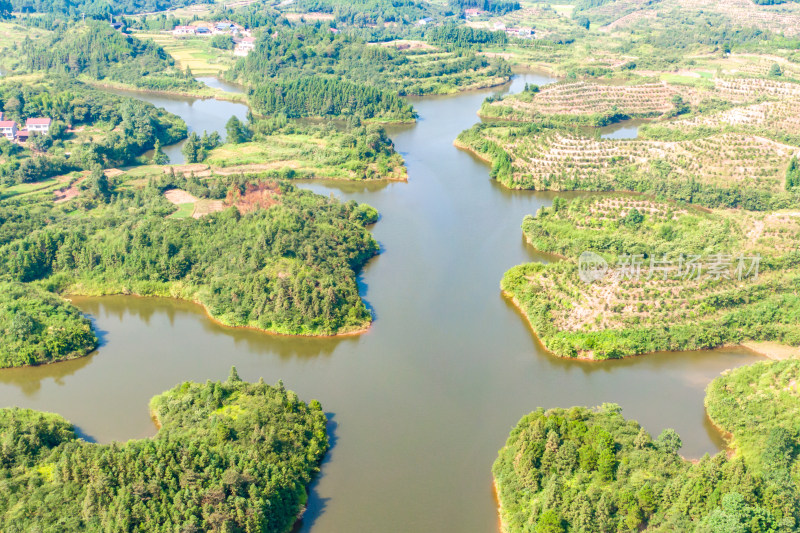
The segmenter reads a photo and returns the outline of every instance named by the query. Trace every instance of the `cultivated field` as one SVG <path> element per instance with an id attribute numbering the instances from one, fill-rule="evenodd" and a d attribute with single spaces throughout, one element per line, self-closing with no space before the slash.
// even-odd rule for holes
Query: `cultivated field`
<path id="1" fill-rule="evenodd" d="M 630 175 L 669 174 L 670 179 L 684 181 L 694 180 L 706 185 L 729 188 L 744 185 L 761 191 L 780 192 L 785 188 L 785 174 L 791 157 L 797 154 L 800 149 L 765 138 L 741 133 L 724 133 L 686 141 L 620 140 L 597 139 L 553 131 L 538 135 L 515 135 L 514 128 L 491 128 L 485 138 L 501 147 L 511 157 L 512 170 L 503 185 L 513 188 L 530 188 L 538 190 L 611 190 L 628 188 L 620 181 Z"/>
<path id="2" fill-rule="evenodd" d="M 776 5 L 758 5 L 749 0 L 666 0 L 662 2 L 654 3 L 644 0 L 619 0 L 614 2 L 602 4 L 598 7 L 590 10 L 590 16 L 601 24 L 603 31 L 610 32 L 634 28 L 643 21 L 655 26 L 661 26 L 665 17 L 684 17 L 690 20 L 693 14 L 707 13 L 721 16 L 737 27 L 756 28 L 792 36 L 800 34 L 800 6 L 792 2 Z"/>
<path id="3" fill-rule="evenodd" d="M 681 131 L 685 131 L 695 127 L 718 128 L 731 127 L 747 129 L 757 128 L 780 135 L 800 135 L 800 99 L 788 99 L 777 101 L 769 101 L 730 109 L 715 113 L 695 116 L 690 118 L 666 122 L 662 126 Z"/>
<path id="4" fill-rule="evenodd" d="M 528 240 L 539 250 L 563 255 L 567 260 L 546 265 L 530 264 L 514 268 L 505 275 L 502 288 L 522 307 L 542 341 L 558 355 L 604 359 L 660 350 L 705 348 L 748 339 L 800 339 L 797 324 L 784 324 L 766 311 L 780 309 L 783 293 L 791 292 L 800 275 L 790 258 L 797 255 L 796 244 L 800 235 L 800 212 L 755 213 L 718 210 L 708 213 L 682 208 L 672 204 L 625 196 L 605 196 L 572 201 L 569 206 L 542 211 L 535 217 L 528 217 L 522 225 Z M 607 261 L 608 269 L 591 284 L 579 277 L 578 258 L 585 251 L 594 251 Z M 729 323 L 738 324 L 738 329 L 729 329 Z"/>
<path id="5" fill-rule="evenodd" d="M 173 57 L 180 68 L 184 70 L 189 67 L 195 76 L 215 76 L 228 69 L 234 58 L 231 51 L 219 50 L 210 46 L 210 39 L 199 37 L 179 37 L 166 32 L 152 33 L 138 32 L 134 34 L 137 38 L 152 40 L 162 47 Z"/>
<path id="6" fill-rule="evenodd" d="M 521 120 L 539 115 L 605 115 L 620 113 L 633 117 L 656 117 L 672 111 L 675 107 L 672 99 L 678 94 L 688 101 L 697 101 L 701 98 L 697 90 L 674 86 L 661 82 L 630 85 L 601 83 L 584 81 L 558 83 L 546 86 L 536 93 L 527 92 L 504 98 L 484 106 L 481 111 L 481 116 L 510 118 Z"/>

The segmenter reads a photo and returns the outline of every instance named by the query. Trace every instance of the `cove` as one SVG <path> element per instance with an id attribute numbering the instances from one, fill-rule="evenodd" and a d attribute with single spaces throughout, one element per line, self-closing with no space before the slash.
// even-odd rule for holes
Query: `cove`
<path id="1" fill-rule="evenodd" d="M 301 187 L 374 205 L 382 214 L 373 231 L 383 250 L 360 274 L 361 292 L 376 315 L 370 331 L 357 337 L 315 339 L 272 336 L 255 331 L 225 328 L 208 320 L 201 308 L 188 302 L 130 297 L 73 298 L 73 302 L 92 317 L 101 334 L 102 348 L 87 358 L 48 366 L 0 371 L 0 404 L 58 412 L 76 424 L 87 437 L 103 442 L 155 435 L 147 404 L 151 397 L 185 380 L 225 379 L 232 364 L 246 380 L 282 381 L 305 400 L 319 399 L 329 414 L 332 448 L 312 489 L 308 509 L 297 531 L 318 533 L 426 531 L 496 533 L 498 524 L 490 467 L 519 417 L 535 409 L 618 402 L 626 416 L 638 420 L 654 435 L 671 426 L 683 436 L 685 457 L 697 457 L 720 450 L 722 441 L 706 420 L 703 405 L 704 387 L 723 370 L 761 359 L 744 349 L 656 354 L 600 364 L 558 359 L 544 352 L 517 309 L 500 294 L 499 283 L 505 271 L 516 263 L 545 259 L 525 244 L 520 228 L 523 217 L 552 202 L 553 193 L 506 190 L 490 179 L 487 165 L 451 145 L 458 133 L 475 123 L 481 102 L 497 90 L 415 100 L 421 118 L 416 125 L 392 128 L 391 134 L 409 167 L 408 183 L 303 182 Z M 539 75 L 520 76 L 501 92 L 521 90 L 526 82 L 541 85 L 549 81 Z M 138 95 L 155 103 L 161 96 Z"/>
<path id="2" fill-rule="evenodd" d="M 179 116 L 186 122 L 189 134 L 194 132 L 201 136 L 203 132 L 218 132 L 224 141 L 226 134 L 225 124 L 234 115 L 242 121 L 246 121 L 248 109 L 245 104 L 224 101 L 211 98 L 206 99 L 158 94 L 154 94 L 115 89 L 108 92 L 147 101 L 174 114 Z M 171 164 L 185 164 L 185 158 L 181 151 L 185 141 L 163 147 L 163 151 L 169 158 Z M 213 88 L 232 88 L 227 92 L 234 92 L 231 85 L 218 81 Z M 144 155 L 152 157 L 152 150 Z"/>

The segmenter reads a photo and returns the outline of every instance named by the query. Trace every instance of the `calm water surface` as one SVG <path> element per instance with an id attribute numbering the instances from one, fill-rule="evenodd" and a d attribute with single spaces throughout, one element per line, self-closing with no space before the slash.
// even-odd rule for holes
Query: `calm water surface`
<path id="1" fill-rule="evenodd" d="M 248 107 L 243 104 L 217 100 L 147 94 L 130 91 L 118 90 L 112 90 L 113 93 L 145 100 L 183 118 L 187 125 L 189 133 L 194 132 L 201 136 L 203 132 L 218 132 L 224 141 L 226 135 L 225 124 L 234 115 L 242 121 L 246 121 Z M 185 158 L 181 152 L 185 140 L 163 148 L 172 164 L 185 164 Z M 145 154 L 152 157 L 152 151 Z"/>
<path id="2" fill-rule="evenodd" d="M 282 381 L 306 400 L 318 398 L 329 413 L 333 446 L 312 489 L 309 509 L 297 531 L 318 533 L 423 531 L 495 533 L 498 525 L 489 469 L 511 428 L 521 416 L 537 408 L 616 402 L 654 434 L 672 426 L 683 436 L 685 455 L 695 457 L 718 450 L 722 442 L 706 422 L 703 406 L 703 388 L 724 369 L 757 361 L 753 354 L 737 349 L 698 353 L 662 354 L 599 364 L 561 360 L 545 354 L 517 310 L 499 294 L 502 273 L 515 264 L 540 259 L 521 239 L 521 218 L 552 202 L 553 194 L 507 191 L 489 179 L 486 165 L 452 146 L 453 139 L 477 120 L 475 112 L 490 91 L 414 102 L 422 117 L 417 125 L 391 131 L 409 167 L 409 183 L 303 183 L 304 187 L 323 193 L 370 203 L 382 212 L 373 232 L 384 250 L 360 274 L 362 293 L 377 317 L 368 334 L 338 339 L 308 339 L 273 336 L 214 325 L 197 306 L 184 302 L 130 297 L 74 298 L 75 303 L 93 318 L 102 335 L 103 346 L 89 358 L 43 367 L 0 371 L 0 403 L 58 412 L 77 424 L 85 436 L 103 442 L 150 436 L 156 431 L 146 409 L 150 397 L 184 380 L 225 379 L 232 364 L 246 380 Z M 199 104 L 158 97 L 149 101 L 194 114 Z M 517 77 L 511 90 L 548 81 L 537 76 Z M 228 103 L 205 102 L 224 121 L 229 117 Z"/>
<path id="3" fill-rule="evenodd" d="M 195 79 L 213 89 L 218 89 L 227 92 L 240 94 L 244 92 L 244 87 L 230 83 L 215 77 L 199 77 Z"/>
<path id="4" fill-rule="evenodd" d="M 618 140 L 627 139 L 634 139 L 638 138 L 639 127 L 647 122 L 645 120 L 637 119 L 630 119 L 602 128 L 600 128 L 601 138 L 606 139 L 614 139 Z"/>

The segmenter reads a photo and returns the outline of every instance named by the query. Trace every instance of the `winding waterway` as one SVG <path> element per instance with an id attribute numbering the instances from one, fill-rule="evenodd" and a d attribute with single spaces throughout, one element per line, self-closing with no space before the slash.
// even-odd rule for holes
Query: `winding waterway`
<path id="1" fill-rule="evenodd" d="M 242 121 L 246 121 L 248 108 L 244 104 L 225 101 L 210 98 L 204 99 L 156 94 L 146 94 L 124 90 L 112 90 L 113 93 L 145 100 L 155 105 L 183 118 L 187 125 L 189 134 L 194 132 L 201 136 L 204 132 L 212 133 L 216 131 L 224 141 L 226 134 L 225 124 L 234 115 Z M 185 164 L 185 158 L 181 151 L 186 140 L 163 148 L 164 153 L 169 157 L 169 162 L 173 164 Z M 218 80 L 213 84 L 206 82 L 207 78 L 199 78 L 207 85 L 230 92 L 242 92 L 236 87 Z M 152 156 L 152 150 L 145 155 Z"/>
<path id="2" fill-rule="evenodd" d="M 297 531 L 318 533 L 427 531 L 493 533 L 499 529 L 491 482 L 491 466 L 509 431 L 522 415 L 537 408 L 616 402 L 654 434 L 672 426 L 683 436 L 685 456 L 696 457 L 719 450 L 722 441 L 706 421 L 703 406 L 703 388 L 724 369 L 754 362 L 758 358 L 741 348 L 698 353 L 659 354 L 605 363 L 589 363 L 556 359 L 543 351 L 518 311 L 500 295 L 499 283 L 505 270 L 516 264 L 541 258 L 522 241 L 521 218 L 552 202 L 553 194 L 505 190 L 489 179 L 487 165 L 452 146 L 453 139 L 477 120 L 475 112 L 492 90 L 416 101 L 420 123 L 390 132 L 409 167 L 409 183 L 302 183 L 303 188 L 369 203 L 382 213 L 373 231 L 383 250 L 360 275 L 362 293 L 377 317 L 372 329 L 360 336 L 337 339 L 289 338 L 221 327 L 208 320 L 197 306 L 184 302 L 130 297 L 76 298 L 75 303 L 94 318 L 104 345 L 89 358 L 43 367 L 0 371 L 0 403 L 58 412 L 77 424 L 86 437 L 102 442 L 155 435 L 156 430 L 148 414 L 148 398 L 184 380 L 225 379 L 232 364 L 246 380 L 282 381 L 306 400 L 318 398 L 329 413 L 333 446 L 312 489 L 308 510 Z M 203 119 L 206 108 L 177 99 L 144 97 L 182 115 L 188 122 Z M 534 75 L 517 77 L 509 90 L 520 90 L 526 82 L 542 85 L 549 80 Z M 223 122 L 230 116 L 226 102 L 206 101 Z"/>

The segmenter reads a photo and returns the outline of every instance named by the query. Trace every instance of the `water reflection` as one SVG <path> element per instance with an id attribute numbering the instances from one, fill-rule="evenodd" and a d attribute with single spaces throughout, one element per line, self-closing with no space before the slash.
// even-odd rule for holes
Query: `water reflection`
<path id="1" fill-rule="evenodd" d="M 189 133 L 196 132 L 199 136 L 204 132 L 217 132 L 224 141 L 226 137 L 225 125 L 233 115 L 243 122 L 247 121 L 248 107 L 244 104 L 212 99 L 202 99 L 118 90 L 109 90 L 116 94 L 141 99 L 181 117 L 186 122 Z M 163 149 L 172 164 L 185 164 L 185 158 L 181 151 L 185 141 L 163 147 Z M 149 152 L 144 156 L 151 157 L 153 152 Z"/>
<path id="2" fill-rule="evenodd" d="M 601 128 L 597 129 L 601 138 L 605 139 L 620 140 L 634 139 L 638 138 L 639 128 L 648 121 L 640 119 L 632 119 L 623 121 Z"/>
<path id="3" fill-rule="evenodd" d="M 213 89 L 217 89 L 222 91 L 237 94 L 245 93 L 245 87 L 231 83 L 220 79 L 216 77 L 199 77 L 195 79 Z"/>
<path id="4" fill-rule="evenodd" d="M 360 291 L 378 315 L 370 331 L 358 337 L 318 339 L 282 337 L 223 327 L 208 320 L 201 308 L 183 301 L 121 297 L 73 299 L 106 333 L 104 346 L 90 358 L 47 367 L 0 372 L 0 405 L 17 405 L 61 413 L 100 442 L 152 435 L 156 432 L 146 407 L 150 398 L 184 380 L 225 379 L 232 364 L 246 380 L 282 381 L 306 400 L 317 398 L 334 417 L 335 444 L 314 484 L 307 512 L 297 531 L 319 533 L 350 531 L 452 531 L 482 533 L 498 530 L 496 507 L 491 495 L 491 466 L 509 431 L 523 415 L 535 409 L 616 402 L 654 434 L 673 426 L 684 439 L 683 455 L 694 458 L 719 449 L 721 441 L 708 425 L 703 407 L 704 387 L 723 370 L 758 360 L 752 353 L 736 349 L 647 356 L 602 364 L 560 359 L 545 352 L 517 308 L 500 295 L 499 284 L 505 271 L 518 263 L 549 258 L 536 253 L 521 237 L 522 217 L 550 204 L 557 193 L 506 190 L 490 178 L 486 164 L 452 146 L 453 138 L 476 122 L 475 112 L 486 96 L 520 89 L 537 78 L 521 76 L 504 88 L 415 102 L 422 119 L 417 125 L 393 129 L 392 136 L 409 169 L 409 183 L 301 182 L 300 187 L 375 206 L 382 220 L 371 229 L 383 250 L 359 275 Z"/>

